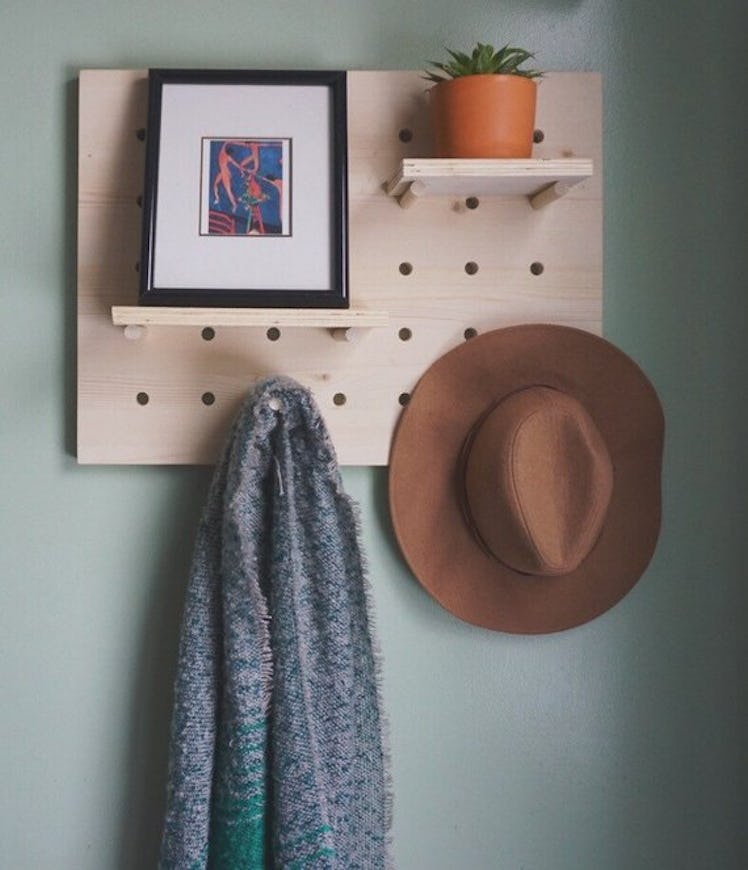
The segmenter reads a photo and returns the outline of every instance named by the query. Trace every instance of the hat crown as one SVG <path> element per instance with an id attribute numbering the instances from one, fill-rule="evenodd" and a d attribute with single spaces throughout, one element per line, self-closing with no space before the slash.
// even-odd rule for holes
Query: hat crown
<path id="1" fill-rule="evenodd" d="M 484 548 L 508 567 L 525 574 L 548 576 L 567 574 L 578 567 L 596 543 L 602 529 L 613 488 L 613 468 L 605 442 L 591 416 L 578 400 L 550 386 L 529 386 L 505 397 L 484 416 L 468 443 L 464 477 L 466 511 L 471 527 Z"/>

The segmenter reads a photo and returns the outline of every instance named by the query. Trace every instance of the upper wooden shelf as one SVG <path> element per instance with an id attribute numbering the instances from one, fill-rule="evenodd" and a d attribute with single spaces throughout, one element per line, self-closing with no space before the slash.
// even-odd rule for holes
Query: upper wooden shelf
<path id="1" fill-rule="evenodd" d="M 561 197 L 577 184 L 593 175 L 593 163 L 591 159 L 579 158 L 547 159 L 436 159 L 408 158 L 402 160 L 398 171 L 386 184 L 387 194 L 398 198 L 402 207 L 408 207 L 421 197 L 454 195 L 462 197 L 486 195 L 495 196 L 527 196 L 533 208 L 539 208 Z"/>

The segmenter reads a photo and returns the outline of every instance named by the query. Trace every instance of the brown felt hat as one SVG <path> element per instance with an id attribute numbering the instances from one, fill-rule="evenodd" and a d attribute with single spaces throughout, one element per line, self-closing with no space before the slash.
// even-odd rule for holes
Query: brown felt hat
<path id="1" fill-rule="evenodd" d="M 619 601 L 637 582 L 652 557 L 659 532 L 661 506 L 660 483 L 664 425 L 661 407 L 652 384 L 628 356 L 604 339 L 579 329 L 550 325 L 525 325 L 496 330 L 471 339 L 437 360 L 420 379 L 395 431 L 390 458 L 390 505 L 395 533 L 409 566 L 422 586 L 444 607 L 468 623 L 512 633 L 546 633 L 566 629 L 593 619 Z"/>

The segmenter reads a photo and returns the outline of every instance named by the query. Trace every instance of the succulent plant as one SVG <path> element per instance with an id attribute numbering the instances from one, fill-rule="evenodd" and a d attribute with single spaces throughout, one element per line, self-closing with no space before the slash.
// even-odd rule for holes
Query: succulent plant
<path id="1" fill-rule="evenodd" d="M 457 51 L 446 49 L 452 59 L 445 63 L 433 61 L 428 62 L 434 69 L 426 69 L 424 78 L 437 83 L 442 81 L 471 75 L 490 74 L 515 75 L 536 79 L 544 74 L 537 69 L 520 69 L 521 65 L 535 56 L 526 50 L 506 45 L 496 51 L 492 45 L 478 42 L 470 55 Z"/>

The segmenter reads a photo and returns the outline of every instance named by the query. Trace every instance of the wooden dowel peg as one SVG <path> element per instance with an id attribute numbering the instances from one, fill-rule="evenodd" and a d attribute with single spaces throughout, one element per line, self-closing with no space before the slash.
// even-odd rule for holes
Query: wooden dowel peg
<path id="1" fill-rule="evenodd" d="M 359 341 L 363 332 L 363 328 L 351 327 L 340 327 L 329 330 L 334 340 L 344 342 L 355 343 Z"/>
<path id="2" fill-rule="evenodd" d="M 423 181 L 415 180 L 410 184 L 408 188 L 399 198 L 399 203 L 402 208 L 409 208 L 422 196 L 426 193 L 427 187 Z"/>
<path id="3" fill-rule="evenodd" d="M 129 340 L 137 340 L 144 336 L 146 332 L 146 327 L 139 324 L 128 324 L 124 326 L 123 331 L 125 338 Z"/>
<path id="4" fill-rule="evenodd" d="M 537 210 L 561 198 L 577 185 L 562 181 L 557 181 L 528 198 L 532 208 Z"/>

